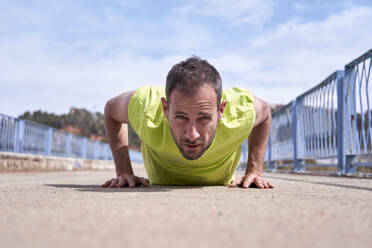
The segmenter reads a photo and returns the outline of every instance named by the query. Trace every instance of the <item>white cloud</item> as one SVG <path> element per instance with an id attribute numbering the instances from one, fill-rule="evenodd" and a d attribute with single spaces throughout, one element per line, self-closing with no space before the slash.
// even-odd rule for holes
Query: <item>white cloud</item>
<path id="1" fill-rule="evenodd" d="M 199 1 L 188 4 L 177 9 L 180 13 L 188 15 L 193 14 L 197 14 L 205 16 L 216 17 L 220 19 L 225 22 L 229 25 L 234 26 L 245 24 L 249 24 L 255 26 L 261 26 L 269 21 L 273 14 L 273 1 L 247 0 L 233 0 L 229 1 L 221 0 L 205 0 L 203 1 Z"/>
<path id="2" fill-rule="evenodd" d="M 322 47 L 337 48 L 337 49 L 350 47 L 354 42 L 358 44 L 361 41 L 370 41 L 372 33 L 368 32 L 370 28 L 370 21 L 372 18 L 372 8 L 366 7 L 355 7 L 344 11 L 340 14 L 336 14 L 329 16 L 326 20 L 317 22 L 309 22 L 301 23 L 295 20 L 290 21 L 281 25 L 275 30 L 269 34 L 256 39 L 251 42 L 251 45 L 258 47 L 273 45 L 277 46 L 278 44 L 282 47 L 294 47 L 297 49 L 301 47 Z"/>
<path id="3" fill-rule="evenodd" d="M 244 51 L 265 65 L 257 71 L 251 71 L 251 78 L 263 82 L 275 84 L 280 84 L 286 87 L 296 87 L 298 91 L 308 89 L 320 82 L 330 74 L 336 70 L 343 70 L 344 65 L 371 48 L 372 40 L 372 33 L 368 32 L 370 29 L 370 20 L 372 20 L 372 8 L 364 7 L 354 7 L 337 14 L 332 15 L 322 21 L 301 23 L 295 20 L 292 20 L 279 26 L 272 32 L 250 41 L 251 46 Z"/>
<path id="4" fill-rule="evenodd" d="M 301 22 L 294 20 L 282 24 L 270 33 L 253 39 L 243 39 L 237 49 L 224 52 L 221 56 L 212 57 L 210 60 L 222 74 L 224 86 L 228 88 L 235 85 L 249 89 L 256 95 L 272 103 L 286 103 L 292 100 L 297 96 L 319 83 L 336 70 L 343 70 L 346 64 L 371 48 L 372 38 L 369 21 L 372 20 L 372 8 L 364 7 L 354 7 L 337 14 L 331 15 L 322 21 L 312 22 Z"/>
<path id="5" fill-rule="evenodd" d="M 0 93 L 0 113 L 16 116 L 27 110 L 34 110 L 41 109 L 60 113 L 67 112 L 70 106 L 83 107 L 103 112 L 103 106 L 108 99 L 125 91 L 133 90 L 142 85 L 163 85 L 168 70 L 175 61 L 179 61 L 186 56 L 169 56 L 157 59 L 126 53 L 119 53 L 114 57 L 94 59 L 84 57 L 60 45 L 61 50 L 53 50 L 56 46 L 51 46 L 41 37 L 30 36 L 32 37 L 23 37 L 18 43 L 13 40 L 0 42 L 0 50 L 3 56 L 0 57 L 0 66 L 4 72 L 0 74 L 0 85 L 2 89 Z"/>
<path id="6" fill-rule="evenodd" d="M 220 71 L 225 88 L 239 86 L 251 90 L 253 94 L 273 103 L 287 103 L 303 92 L 319 83 L 335 70 L 342 69 L 345 64 L 371 48 L 372 40 L 369 23 L 372 18 L 372 8 L 354 6 L 337 14 L 333 14 L 321 21 L 301 22 L 295 19 L 273 26 L 262 26 L 263 32 L 250 34 L 249 38 L 239 33 L 239 27 L 235 27 L 238 33 L 231 32 L 225 28 L 226 33 L 217 33 L 206 22 L 184 18 L 179 18 L 173 13 L 158 20 L 148 19 L 138 21 L 121 16 L 111 9 L 103 11 L 104 19 L 85 12 L 81 20 L 77 17 L 69 25 L 76 23 L 77 27 L 73 27 L 74 34 L 66 39 L 55 37 L 56 33 L 45 32 L 50 26 L 24 33 L 21 29 L 16 35 L 0 36 L 0 90 L 0 112 L 15 116 L 27 110 L 41 109 L 60 113 L 68 111 L 69 106 L 83 107 L 102 111 L 106 100 L 124 91 L 132 90 L 144 84 L 164 85 L 166 75 L 173 64 L 193 54 L 204 56 Z M 220 1 L 203 1 L 203 5 L 186 6 L 183 10 L 185 15 L 191 15 L 195 12 L 200 15 L 216 17 L 230 25 L 240 25 L 243 29 L 270 20 L 273 11 L 271 2 L 246 1 L 237 1 L 225 5 Z M 37 26 L 37 22 L 53 21 L 53 14 L 34 20 L 33 26 Z M 225 38 L 226 44 L 218 45 L 214 42 Z M 30 16 L 37 15 L 31 11 Z"/>

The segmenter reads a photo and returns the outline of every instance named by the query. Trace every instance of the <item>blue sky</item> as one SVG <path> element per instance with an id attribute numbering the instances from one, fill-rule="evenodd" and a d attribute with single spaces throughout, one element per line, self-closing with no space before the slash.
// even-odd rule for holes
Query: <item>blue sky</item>
<path id="1" fill-rule="evenodd" d="M 164 85 L 167 73 L 172 65 L 192 55 L 197 55 L 211 62 L 221 74 L 224 88 L 236 86 L 247 88 L 255 95 L 271 103 L 287 103 L 298 95 L 320 82 L 335 70 L 343 68 L 345 64 L 372 48 L 372 1 L 318 1 L 260 0 L 170 1 L 103 1 L 85 0 L 14 1 L 0 0 L 2 8 L 0 19 L 0 113 L 17 116 L 28 110 L 40 110 L 65 114 L 71 106 L 86 108 L 90 110 L 103 111 L 104 104 L 108 99 L 125 91 L 133 90 L 142 85 Z"/>

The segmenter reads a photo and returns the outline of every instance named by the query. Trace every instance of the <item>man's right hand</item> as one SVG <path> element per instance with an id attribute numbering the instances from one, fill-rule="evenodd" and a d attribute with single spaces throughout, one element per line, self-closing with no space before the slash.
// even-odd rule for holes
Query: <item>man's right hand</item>
<path id="1" fill-rule="evenodd" d="M 127 187 L 125 186 L 131 187 L 142 186 L 146 187 L 149 186 L 149 180 L 145 178 L 141 177 L 138 177 L 132 174 L 123 174 L 115 178 L 113 178 L 107 181 L 103 184 L 100 186 L 105 187 Z"/>

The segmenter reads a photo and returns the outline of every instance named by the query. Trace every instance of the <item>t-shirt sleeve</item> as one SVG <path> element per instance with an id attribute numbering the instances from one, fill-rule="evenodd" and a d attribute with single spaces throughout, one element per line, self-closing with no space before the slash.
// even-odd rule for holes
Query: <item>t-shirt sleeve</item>
<path id="1" fill-rule="evenodd" d="M 141 137 L 140 133 L 141 133 L 142 126 L 141 123 L 143 123 L 144 115 L 144 110 L 143 101 L 141 101 L 140 93 L 141 89 L 142 88 L 140 88 L 135 91 L 129 103 L 128 110 L 128 116 L 130 124 L 134 131 Z"/>
<path id="2" fill-rule="evenodd" d="M 227 104 L 225 110 L 222 121 L 222 123 L 225 127 L 233 132 L 247 137 L 250 133 L 253 127 L 255 121 L 256 115 L 254 107 L 254 100 L 253 96 L 250 91 L 235 87 L 230 90 L 224 91 L 222 100 L 226 100 Z"/>
<path id="3" fill-rule="evenodd" d="M 164 94 L 164 87 L 157 87 L 145 86 L 137 89 L 133 95 L 129 103 L 128 109 L 128 113 L 129 121 L 133 129 L 143 141 L 145 139 L 151 134 L 152 129 L 157 127 L 161 125 L 162 119 L 162 111 L 161 98 Z"/>

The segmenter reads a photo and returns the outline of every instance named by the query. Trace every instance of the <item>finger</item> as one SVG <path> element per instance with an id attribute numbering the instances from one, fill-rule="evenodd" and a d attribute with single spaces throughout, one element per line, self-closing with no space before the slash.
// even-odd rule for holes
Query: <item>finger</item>
<path id="1" fill-rule="evenodd" d="M 256 178 L 253 176 L 248 176 L 250 177 L 246 177 L 241 186 L 244 188 L 249 188 L 249 187 L 254 180 Z"/>
<path id="2" fill-rule="evenodd" d="M 150 183 L 149 184 L 149 180 L 145 178 L 141 178 L 141 182 L 144 187 L 148 187 Z"/>
<path id="3" fill-rule="evenodd" d="M 137 186 L 141 186 L 141 185 L 145 187 L 149 186 L 149 181 L 145 178 L 141 177 L 137 177 L 136 180 L 136 184 Z"/>
<path id="4" fill-rule="evenodd" d="M 116 187 L 124 187 L 126 183 L 126 181 L 124 177 L 122 176 L 120 176 L 119 179 L 118 183 L 117 183 Z"/>
<path id="5" fill-rule="evenodd" d="M 267 182 L 269 186 L 269 188 L 274 188 L 274 186 L 269 182 Z"/>
<path id="6" fill-rule="evenodd" d="M 112 179 L 112 181 L 110 185 L 110 187 L 115 187 L 119 180 L 117 178 L 113 178 L 115 179 Z"/>
<path id="7" fill-rule="evenodd" d="M 103 184 L 100 186 L 105 187 L 106 187 L 110 185 L 112 180 L 109 180 L 107 181 Z"/>
<path id="8" fill-rule="evenodd" d="M 127 176 L 126 179 L 128 183 L 128 186 L 131 187 L 135 187 L 136 185 L 136 184 L 135 180 L 133 176 Z"/>
<path id="9" fill-rule="evenodd" d="M 243 179 L 244 178 L 239 178 L 235 180 L 235 182 L 237 186 L 241 186 Z"/>
<path id="10" fill-rule="evenodd" d="M 265 188 L 269 188 L 269 187 L 268 183 L 264 180 L 262 178 L 262 183 L 264 187 Z"/>
<path id="11" fill-rule="evenodd" d="M 236 181 L 234 180 L 232 180 L 229 185 L 229 187 L 236 187 L 237 185 Z"/>
<path id="12" fill-rule="evenodd" d="M 134 179 L 136 188 L 137 186 L 141 186 L 142 184 L 142 180 L 140 178 L 136 178 Z"/>
<path id="13" fill-rule="evenodd" d="M 262 179 L 258 177 L 254 180 L 254 181 L 257 187 L 260 188 L 264 188 L 264 186 L 262 182 Z"/>
<path id="14" fill-rule="evenodd" d="M 135 186 L 139 186 L 143 185 L 143 182 L 144 178 L 140 177 L 134 176 Z"/>

